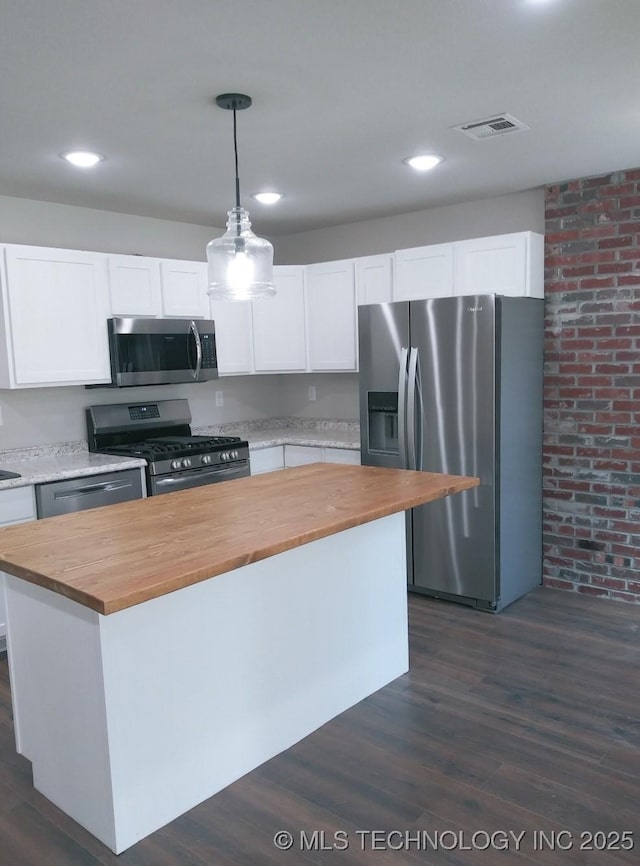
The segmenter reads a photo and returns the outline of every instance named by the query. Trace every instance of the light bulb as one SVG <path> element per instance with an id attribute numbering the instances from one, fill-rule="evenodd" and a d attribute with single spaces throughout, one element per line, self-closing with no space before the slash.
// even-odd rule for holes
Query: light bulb
<path id="1" fill-rule="evenodd" d="M 240 292 L 247 292 L 254 279 L 254 266 L 253 261 L 249 258 L 245 252 L 237 252 L 235 256 L 229 261 L 227 273 L 227 280 L 230 287 L 234 290 Z"/>

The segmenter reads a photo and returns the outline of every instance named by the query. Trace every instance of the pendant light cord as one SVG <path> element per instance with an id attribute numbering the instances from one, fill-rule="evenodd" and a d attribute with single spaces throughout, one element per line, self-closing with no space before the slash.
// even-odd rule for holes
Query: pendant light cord
<path id="1" fill-rule="evenodd" d="M 240 201 L 240 190 L 238 164 L 237 131 L 236 114 L 236 110 L 234 107 L 233 112 L 233 123 L 234 145 L 235 169 L 236 208 L 238 209 L 236 216 L 237 230 L 237 236 L 240 237 L 241 233 L 241 219 L 239 210 L 241 206 Z"/>
<path id="2" fill-rule="evenodd" d="M 239 183 L 238 160 L 237 135 L 236 110 L 234 107 L 233 114 L 234 149 L 235 163 L 235 177 L 236 199 L 236 207 L 240 208 L 240 187 Z"/>

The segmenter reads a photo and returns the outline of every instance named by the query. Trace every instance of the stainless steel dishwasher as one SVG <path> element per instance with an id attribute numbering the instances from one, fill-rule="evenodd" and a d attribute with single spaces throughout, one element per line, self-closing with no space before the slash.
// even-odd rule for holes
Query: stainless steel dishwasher
<path id="1" fill-rule="evenodd" d="M 60 515 L 142 498 L 143 494 L 140 468 L 120 471 L 97 475 L 80 477 L 35 485 L 36 509 L 38 519 Z"/>

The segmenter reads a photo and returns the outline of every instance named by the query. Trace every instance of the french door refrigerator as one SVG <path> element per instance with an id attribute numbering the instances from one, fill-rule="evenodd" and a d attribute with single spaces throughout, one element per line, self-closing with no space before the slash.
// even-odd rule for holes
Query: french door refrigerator
<path id="1" fill-rule="evenodd" d="M 360 306 L 359 313 L 360 416 L 362 464 L 480 477 L 479 487 L 413 509 L 407 516 L 407 556 L 409 589 L 497 612 L 541 582 L 542 540 L 542 430 L 543 300 L 479 295 Z"/>

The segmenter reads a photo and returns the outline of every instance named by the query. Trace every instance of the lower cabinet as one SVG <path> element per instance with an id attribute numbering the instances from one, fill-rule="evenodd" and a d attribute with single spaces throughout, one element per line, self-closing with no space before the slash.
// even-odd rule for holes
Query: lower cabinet
<path id="1" fill-rule="evenodd" d="M 33 485 L 0 491 L 0 526 L 5 526 L 36 520 L 36 511 Z M 6 613 L 4 587 L 4 573 L 0 571 L 0 652 L 6 648 L 6 636 L 7 632 L 6 621 Z"/>
<path id="2" fill-rule="evenodd" d="M 255 475 L 286 468 L 321 462 L 360 465 L 360 451 L 352 449 L 332 448 L 317 446 L 287 445 L 283 446 L 276 446 L 250 451 L 251 474 Z"/>
<path id="3" fill-rule="evenodd" d="M 332 463 L 336 463 L 352 465 L 361 465 L 361 455 L 360 450 L 335 448 L 329 448 L 325 447 L 323 450 L 323 462 Z"/>
<path id="4" fill-rule="evenodd" d="M 259 449 L 250 451 L 250 466 L 252 475 L 256 475 L 282 469 L 284 468 L 284 463 L 283 446 L 275 446 L 267 448 Z"/>
<path id="5" fill-rule="evenodd" d="M 360 465 L 360 450 L 310 446 L 284 445 L 284 462 L 286 467 L 291 467 L 320 462 Z"/>

